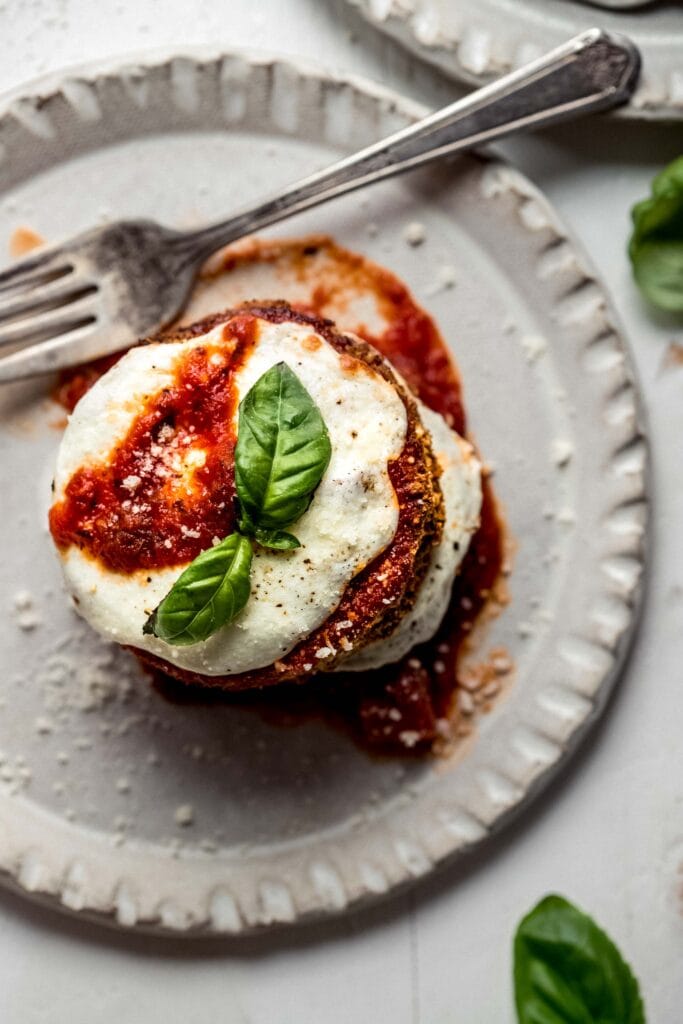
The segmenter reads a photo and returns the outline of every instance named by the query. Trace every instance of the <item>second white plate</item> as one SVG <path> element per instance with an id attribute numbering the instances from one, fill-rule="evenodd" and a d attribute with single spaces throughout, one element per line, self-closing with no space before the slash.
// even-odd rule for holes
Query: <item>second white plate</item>
<path id="1" fill-rule="evenodd" d="M 629 36 L 639 47 L 643 61 L 641 81 L 632 101 L 618 111 L 618 115 L 654 119 L 678 119 L 683 117 L 683 17 L 679 3 L 664 3 L 636 10 L 604 10 L 576 0 L 347 0 L 371 22 L 448 75 L 469 84 L 483 84 L 540 55 L 586 29 L 597 26 Z"/>

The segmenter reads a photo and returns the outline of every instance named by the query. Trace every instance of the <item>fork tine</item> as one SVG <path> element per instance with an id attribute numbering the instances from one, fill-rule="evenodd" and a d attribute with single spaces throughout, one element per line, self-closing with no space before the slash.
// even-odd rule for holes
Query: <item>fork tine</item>
<path id="1" fill-rule="evenodd" d="M 78 327 L 94 323 L 96 319 L 96 308 L 88 302 L 72 307 L 65 307 L 65 310 L 51 310 L 22 321 L 10 323 L 0 328 L 0 346 L 44 343 Z"/>
<path id="2" fill-rule="evenodd" d="M 71 331 L 19 350 L 0 358 L 0 384 L 7 383 L 37 375 L 51 373 L 66 367 L 76 365 L 93 355 L 81 343 L 88 340 L 97 333 L 91 323 L 76 325 Z"/>
<path id="3" fill-rule="evenodd" d="M 0 294 L 0 328 L 11 321 L 64 307 L 98 291 L 97 285 L 86 281 L 69 278 L 69 283 L 66 287 L 61 278 L 56 284 L 52 282 L 39 288 L 18 293 L 12 292 L 5 300 Z"/>
<path id="4" fill-rule="evenodd" d="M 73 272 L 73 266 L 64 255 L 61 248 L 54 248 L 21 260 L 0 272 L 0 293 L 16 289 L 47 283 L 65 276 Z"/>

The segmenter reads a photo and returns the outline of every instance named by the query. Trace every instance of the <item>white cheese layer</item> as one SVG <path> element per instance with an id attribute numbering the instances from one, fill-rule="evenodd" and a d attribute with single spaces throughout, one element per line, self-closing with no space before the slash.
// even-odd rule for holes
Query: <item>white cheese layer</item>
<path id="1" fill-rule="evenodd" d="M 81 615 L 105 638 L 145 649 L 182 668 L 208 676 L 239 673 L 263 667 L 279 659 L 327 619 L 338 604 L 350 580 L 391 542 L 399 520 L 397 499 L 388 474 L 388 462 L 399 455 L 405 443 L 407 425 L 405 407 L 393 387 L 365 364 L 341 355 L 309 326 L 291 323 L 275 324 L 259 320 L 255 345 L 233 377 L 239 401 L 263 373 L 283 359 L 298 376 L 319 407 L 329 432 L 332 448 L 331 462 L 308 510 L 291 528 L 302 544 L 292 552 L 255 551 L 250 600 L 237 618 L 201 644 L 176 648 L 141 632 L 147 617 L 163 598 L 186 566 L 121 574 L 73 546 L 60 553 L 67 585 Z M 82 466 L 106 463 L 125 436 L 147 398 L 173 382 L 175 363 L 195 346 L 222 343 L 223 325 L 201 337 L 185 341 L 154 344 L 132 349 L 90 389 L 74 410 L 59 449 L 55 478 L 55 501 L 59 501 L 72 474 Z"/>
<path id="2" fill-rule="evenodd" d="M 440 483 L 444 499 L 446 517 L 442 537 L 432 553 L 429 567 L 412 609 L 399 623 L 392 634 L 366 646 L 337 666 L 340 671 L 363 671 L 400 660 L 415 646 L 428 640 L 437 632 L 447 608 L 455 576 L 479 525 L 482 500 L 481 467 L 470 444 L 449 428 L 442 417 L 418 402 L 422 422 L 431 435 L 434 450 L 441 469 Z"/>

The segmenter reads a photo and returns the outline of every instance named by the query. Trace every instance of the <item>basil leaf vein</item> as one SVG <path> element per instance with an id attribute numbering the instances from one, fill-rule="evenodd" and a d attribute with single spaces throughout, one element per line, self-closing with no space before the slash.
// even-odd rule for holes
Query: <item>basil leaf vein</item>
<path id="1" fill-rule="evenodd" d="M 593 920 L 560 896 L 552 895 L 542 900 L 520 923 L 514 941 L 514 975 L 516 1007 L 520 1024 L 645 1024 L 645 1015 L 637 981 L 613 942 Z"/>
<path id="2" fill-rule="evenodd" d="M 220 628 L 233 620 L 245 606 L 250 594 L 250 576 L 252 549 L 250 541 L 238 533 L 233 533 L 217 545 L 200 553 L 184 571 L 143 627 L 143 634 L 152 634 L 170 644 L 181 646 L 194 644 L 205 640 Z"/>
<path id="3" fill-rule="evenodd" d="M 683 157 L 679 157 L 669 165 L 652 181 L 652 196 L 636 204 L 632 210 L 633 229 L 629 244 L 629 253 L 636 282 L 645 296 L 656 306 L 667 311 L 677 313 L 683 312 Z"/>
<path id="4" fill-rule="evenodd" d="M 266 546 L 291 547 L 295 538 L 281 533 L 306 511 L 330 461 L 331 446 L 328 432 L 319 409 L 297 376 L 285 363 L 281 362 L 268 370 L 252 387 L 240 405 L 237 443 L 235 453 L 235 483 L 242 514 L 239 528 L 259 540 L 270 537 L 270 544 L 265 539 Z"/>

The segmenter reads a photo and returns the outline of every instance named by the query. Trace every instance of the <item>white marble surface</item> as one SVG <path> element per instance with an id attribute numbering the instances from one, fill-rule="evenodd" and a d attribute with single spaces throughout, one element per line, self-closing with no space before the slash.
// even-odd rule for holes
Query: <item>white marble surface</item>
<path id="1" fill-rule="evenodd" d="M 683 325 L 645 311 L 632 286 L 624 251 L 630 204 L 645 193 L 653 173 L 683 149 L 680 128 L 596 122 L 502 147 L 551 197 L 591 254 L 613 292 L 632 341 L 649 412 L 654 455 L 655 533 L 649 598 L 636 650 L 607 716 L 577 760 L 537 806 L 467 868 L 444 874 L 370 912 L 320 927 L 241 943 L 168 941 L 126 937 L 85 926 L 0 891 L 0 1019 L 3 1024 L 157 1022 L 261 1024 L 335 1024 L 371 1020 L 381 1024 L 513 1024 L 509 947 L 516 921 L 546 891 L 560 891 L 590 910 L 613 933 L 642 980 L 650 1021 L 668 1024 L 679 1020 L 683 994 L 683 687 L 680 670 L 683 616 L 683 483 L 680 472 L 680 439 L 683 434 L 683 368 L 662 368 L 669 341 L 683 341 Z M 72 62 L 160 45 L 206 42 L 298 54 L 323 62 L 325 66 L 365 74 L 435 105 L 454 93 L 346 12 L 343 0 L 233 0 L 210 4 L 187 0 L 99 0 L 0 0 L 1 89 Z"/>

